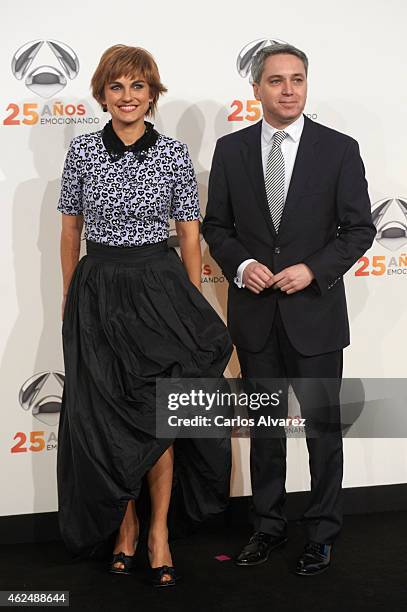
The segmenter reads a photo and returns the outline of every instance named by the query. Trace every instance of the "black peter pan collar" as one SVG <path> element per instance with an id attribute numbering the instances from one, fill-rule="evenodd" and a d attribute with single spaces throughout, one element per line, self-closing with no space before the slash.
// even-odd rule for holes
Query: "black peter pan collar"
<path id="1" fill-rule="evenodd" d="M 102 140 L 107 151 L 112 161 L 118 161 L 128 150 L 139 157 L 141 153 L 146 151 L 157 142 L 159 134 L 153 127 L 153 123 L 145 122 L 145 133 L 136 141 L 130 145 L 125 145 L 115 132 L 112 125 L 111 119 L 104 127 L 102 131 Z"/>

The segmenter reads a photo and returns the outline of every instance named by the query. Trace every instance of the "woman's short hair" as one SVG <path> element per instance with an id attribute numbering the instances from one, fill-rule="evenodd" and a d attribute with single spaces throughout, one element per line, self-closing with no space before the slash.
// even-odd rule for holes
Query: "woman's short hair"
<path id="1" fill-rule="evenodd" d="M 121 77 L 136 78 L 143 78 L 149 85 L 152 101 L 148 114 L 154 115 L 159 97 L 163 93 L 168 89 L 161 83 L 160 76 L 157 65 L 152 55 L 147 51 L 140 47 L 134 47 L 118 44 L 107 49 L 102 55 L 98 65 L 92 77 L 91 82 L 92 95 L 103 108 L 104 88 L 107 83 L 112 82 Z"/>

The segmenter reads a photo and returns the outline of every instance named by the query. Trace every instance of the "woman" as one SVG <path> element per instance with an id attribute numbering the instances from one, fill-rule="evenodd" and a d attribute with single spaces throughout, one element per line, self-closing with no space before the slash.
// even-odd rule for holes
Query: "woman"
<path id="1" fill-rule="evenodd" d="M 92 78 L 92 95 L 112 117 L 103 130 L 73 138 L 66 157 L 58 210 L 62 212 L 61 255 L 64 291 L 62 332 L 66 375 L 59 430 L 58 469 L 59 520 L 62 536 L 70 550 L 79 555 L 90 555 L 112 535 L 116 535 L 110 572 L 129 574 L 139 533 L 138 501 L 143 480 L 147 482 L 151 504 L 148 551 L 154 586 L 172 586 L 177 578 L 169 549 L 167 517 L 170 504 L 181 515 L 196 522 L 223 509 L 227 501 L 230 471 L 230 440 L 164 440 L 155 438 L 155 381 L 157 377 L 221 377 L 232 350 L 226 327 L 200 293 L 201 256 L 199 240 L 199 207 L 195 175 L 186 145 L 156 132 L 144 115 L 153 115 L 160 95 L 165 91 L 154 59 L 145 49 L 116 45 L 106 50 Z M 167 245 L 169 217 L 175 219 L 182 260 Z M 88 253 L 78 263 L 83 222 Z"/>

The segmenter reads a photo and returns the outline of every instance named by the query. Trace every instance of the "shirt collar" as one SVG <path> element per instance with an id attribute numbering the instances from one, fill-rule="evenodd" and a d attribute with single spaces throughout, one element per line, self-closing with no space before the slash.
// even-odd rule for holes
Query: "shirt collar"
<path id="1" fill-rule="evenodd" d="M 283 130 L 294 142 L 298 142 L 301 136 L 303 130 L 304 124 L 304 116 L 302 113 L 297 119 Z M 262 138 L 263 144 L 267 145 L 271 143 L 272 138 L 277 131 L 283 131 L 275 128 L 271 125 L 263 118 L 262 123 Z"/>
<path id="2" fill-rule="evenodd" d="M 105 147 L 112 161 L 116 161 L 122 157 L 127 151 L 129 151 L 138 156 L 147 150 L 156 143 L 159 135 L 157 131 L 153 128 L 153 124 L 145 121 L 145 132 L 139 139 L 130 145 L 125 145 L 115 132 L 112 125 L 111 119 L 104 127 L 102 131 L 102 139 Z"/>

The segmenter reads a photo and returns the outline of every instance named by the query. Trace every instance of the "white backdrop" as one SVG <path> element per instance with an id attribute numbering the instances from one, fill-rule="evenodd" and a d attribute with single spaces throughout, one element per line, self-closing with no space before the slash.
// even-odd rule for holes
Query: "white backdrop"
<path id="1" fill-rule="evenodd" d="M 56 211 L 62 165 L 68 144 L 73 135 L 101 128 L 107 118 L 89 95 L 89 80 L 100 56 L 107 47 L 118 42 L 146 47 L 155 56 L 169 93 L 162 99 L 156 121 L 156 129 L 187 143 L 194 162 L 200 188 L 202 213 L 205 207 L 208 174 L 216 138 L 246 126 L 257 113 L 246 101 L 254 99 L 249 81 L 237 72 L 237 59 L 241 50 L 254 40 L 277 39 L 295 44 L 310 56 L 309 93 L 306 113 L 320 122 L 356 137 L 366 166 L 372 203 L 390 199 L 387 215 L 391 221 L 407 222 L 396 198 L 407 199 L 405 142 L 407 135 L 404 27 L 407 19 L 407 8 L 403 0 L 343 1 L 335 6 L 322 0 L 299 1 L 260 0 L 250 6 L 245 2 L 224 3 L 208 1 L 199 5 L 182 0 L 138 4 L 128 0 L 113 5 L 73 0 L 66 6 L 46 0 L 36 4 L 23 0 L 17 6 L 8 0 L 2 4 L 1 111 L 0 185 L 2 213 L 1 272 L 0 365 L 2 409 L 0 435 L 0 515 L 50 511 L 57 509 L 55 478 L 57 415 L 52 409 L 61 399 L 61 382 L 53 373 L 64 372 L 61 347 L 59 239 L 60 215 Z M 407 275 L 407 241 L 375 241 L 364 261 L 357 264 L 346 276 L 353 343 L 345 352 L 345 377 L 406 377 Z M 345 487 L 407 482 L 407 444 L 405 439 L 345 439 Z M 28 42 L 56 40 L 69 46 L 79 58 L 79 72 L 75 78 L 66 77 L 66 86 L 46 100 L 22 78 L 19 62 L 11 68 L 14 54 Z M 306 490 L 310 485 L 305 440 L 289 440 L 288 491 Z M 224 317 L 226 304 L 226 283 L 203 243 L 204 262 L 203 275 L 205 295 Z M 234 439 L 233 495 L 249 495 L 248 440 Z M 52 66 L 67 75 L 46 41 L 26 73 L 40 66 Z M 234 357 L 228 371 L 236 376 L 238 364 Z M 38 405 L 51 411 L 35 415 Z"/>

